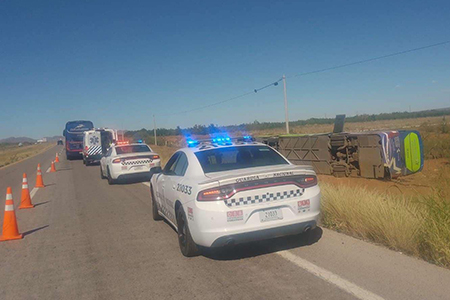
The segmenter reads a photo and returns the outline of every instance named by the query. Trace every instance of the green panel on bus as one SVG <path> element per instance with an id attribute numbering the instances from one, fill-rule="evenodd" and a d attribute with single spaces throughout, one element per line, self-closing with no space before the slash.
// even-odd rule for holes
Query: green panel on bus
<path id="1" fill-rule="evenodd" d="M 421 152 L 420 141 L 418 136 L 415 132 L 411 132 L 404 138 L 405 162 L 406 168 L 411 172 L 416 172 L 420 170 L 422 164 L 421 159 Z"/>

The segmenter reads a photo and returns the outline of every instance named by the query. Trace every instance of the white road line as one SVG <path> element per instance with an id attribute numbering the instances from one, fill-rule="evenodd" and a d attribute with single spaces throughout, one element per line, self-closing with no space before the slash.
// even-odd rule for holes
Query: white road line
<path id="1" fill-rule="evenodd" d="M 47 173 L 49 173 L 51 169 L 51 167 L 49 167 L 46 172 Z"/>
<path id="2" fill-rule="evenodd" d="M 339 288 L 351 294 L 359 299 L 364 300 L 383 300 L 385 299 L 371 292 L 364 289 L 349 281 L 344 279 L 337 275 L 329 271 L 317 266 L 312 263 L 297 256 L 286 250 L 278 252 L 276 254 L 291 262 L 301 268 L 326 281 L 335 285 Z"/>
<path id="3" fill-rule="evenodd" d="M 150 183 L 148 182 L 143 182 L 141 183 L 147 186 L 150 187 Z"/>
<path id="4" fill-rule="evenodd" d="M 38 190 L 38 188 L 33 188 L 31 192 L 30 191 L 30 196 L 32 199 Z"/>

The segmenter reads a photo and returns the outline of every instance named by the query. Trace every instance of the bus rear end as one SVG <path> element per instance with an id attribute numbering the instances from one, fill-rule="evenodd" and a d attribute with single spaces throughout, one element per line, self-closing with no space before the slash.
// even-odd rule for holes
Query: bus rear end
<path id="1" fill-rule="evenodd" d="M 85 131 L 93 129 L 93 123 L 90 121 L 79 120 L 81 121 L 71 121 L 66 123 L 66 127 L 63 133 L 65 137 L 66 151 L 66 156 L 68 160 L 76 158 L 81 158 L 82 153 L 83 149 L 83 139 Z"/>

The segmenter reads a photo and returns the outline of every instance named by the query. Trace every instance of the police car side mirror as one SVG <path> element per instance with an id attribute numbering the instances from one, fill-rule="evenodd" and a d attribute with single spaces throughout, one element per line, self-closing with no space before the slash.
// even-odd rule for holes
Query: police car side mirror
<path id="1" fill-rule="evenodd" d="M 154 167 L 150 168 L 150 173 L 153 174 L 160 173 L 162 172 L 162 168 L 159 166 Z"/>

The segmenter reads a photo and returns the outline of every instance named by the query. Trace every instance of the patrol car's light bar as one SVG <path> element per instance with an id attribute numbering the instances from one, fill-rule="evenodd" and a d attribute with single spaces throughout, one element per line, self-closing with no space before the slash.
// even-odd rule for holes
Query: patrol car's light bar
<path id="1" fill-rule="evenodd" d="M 194 140 L 188 139 L 187 141 L 188 147 L 193 147 L 199 144 L 199 142 Z"/>

